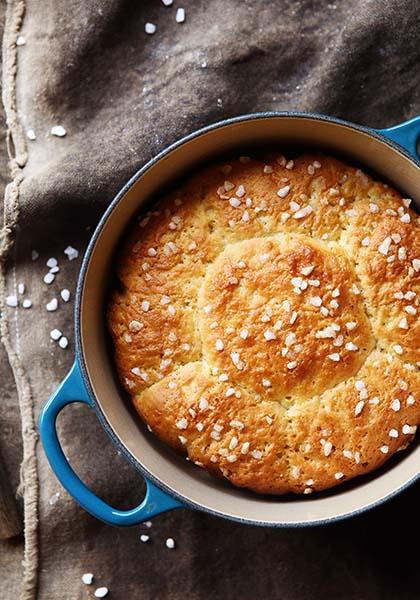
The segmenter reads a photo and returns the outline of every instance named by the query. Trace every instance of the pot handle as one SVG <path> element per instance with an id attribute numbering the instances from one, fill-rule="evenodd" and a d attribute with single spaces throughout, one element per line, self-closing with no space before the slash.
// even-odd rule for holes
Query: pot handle
<path id="1" fill-rule="evenodd" d="M 378 133 L 395 142 L 401 146 L 417 159 L 419 159 L 418 145 L 420 136 L 420 115 L 407 121 L 392 127 L 384 129 L 380 129 L 374 130 Z"/>
<path id="2" fill-rule="evenodd" d="M 56 419 L 61 410 L 67 405 L 74 402 L 83 402 L 92 408 L 93 404 L 85 387 L 79 365 L 76 359 L 70 371 L 56 391 L 52 395 L 42 409 L 39 420 L 39 431 L 44 450 L 53 471 L 65 489 L 87 512 L 108 524 L 118 526 L 133 526 L 168 510 L 183 507 L 181 503 L 158 488 L 146 479 L 146 494 L 140 505 L 132 509 L 125 511 L 115 509 L 96 496 L 78 477 L 66 459 L 57 436 L 56 425 Z"/>

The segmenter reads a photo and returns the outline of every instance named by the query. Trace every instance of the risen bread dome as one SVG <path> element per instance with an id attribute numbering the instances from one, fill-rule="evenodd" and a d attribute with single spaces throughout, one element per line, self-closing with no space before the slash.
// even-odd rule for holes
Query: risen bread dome
<path id="1" fill-rule="evenodd" d="M 108 323 L 114 344 L 117 371 L 137 410 L 154 434 L 201 467 L 240 486 L 264 493 L 305 493 L 328 488 L 378 467 L 413 440 L 420 417 L 420 331 L 419 308 L 420 253 L 419 218 L 395 190 L 330 157 L 306 156 L 287 161 L 283 156 L 269 156 L 264 161 L 244 158 L 203 170 L 140 217 L 119 255 L 118 272 L 122 291 L 114 291 L 109 304 Z"/>

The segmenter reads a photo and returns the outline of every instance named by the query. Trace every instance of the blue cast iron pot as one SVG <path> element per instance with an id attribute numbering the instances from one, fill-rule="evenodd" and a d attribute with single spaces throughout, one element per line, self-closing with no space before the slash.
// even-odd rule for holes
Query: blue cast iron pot
<path id="1" fill-rule="evenodd" d="M 258 496 L 212 478 L 163 447 L 146 429 L 131 409 L 117 383 L 107 347 L 103 311 L 107 274 L 112 271 L 114 251 L 124 229 L 143 204 L 158 192 L 162 186 L 189 171 L 202 162 L 236 149 L 265 144 L 275 144 L 282 149 L 293 143 L 305 149 L 312 147 L 341 155 L 370 169 L 390 181 L 420 206 L 420 165 L 418 159 L 417 144 L 420 133 L 420 116 L 389 129 L 375 130 L 323 115 L 285 112 L 252 114 L 223 121 L 197 131 L 170 146 L 140 169 L 123 188 L 112 202 L 96 228 L 86 252 L 78 280 L 75 313 L 75 362 L 68 375 L 43 407 L 39 422 L 41 439 L 51 467 L 64 488 L 89 513 L 107 523 L 122 526 L 134 525 L 170 509 L 188 507 L 247 523 L 271 526 L 300 526 L 326 523 L 360 513 L 395 495 L 419 477 L 420 448 L 417 444 L 371 476 L 360 477 L 327 493 L 302 498 Z M 126 511 L 114 509 L 96 496 L 77 476 L 64 456 L 56 432 L 56 418 L 65 405 L 82 401 L 95 411 L 106 432 L 123 455 L 140 470 L 147 483 L 145 498 L 138 507 Z"/>

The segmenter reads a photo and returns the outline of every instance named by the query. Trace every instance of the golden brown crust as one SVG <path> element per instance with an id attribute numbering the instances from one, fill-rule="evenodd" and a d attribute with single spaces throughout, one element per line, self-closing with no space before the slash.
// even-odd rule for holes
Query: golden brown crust
<path id="1" fill-rule="evenodd" d="M 391 353 L 395 353 L 395 345 L 400 358 L 415 364 L 420 360 L 420 320 L 417 313 L 420 288 L 419 266 L 415 271 L 413 263 L 420 255 L 420 226 L 417 215 L 408 210 L 395 198 L 384 198 L 370 195 L 370 202 L 357 201 L 354 205 L 350 223 L 343 236 L 343 246 L 354 259 L 356 271 L 361 283 L 373 329 L 380 343 L 386 347 Z M 401 221 L 407 216 L 411 219 L 407 222 Z"/>
<path id="2" fill-rule="evenodd" d="M 419 390 L 418 374 L 406 371 L 398 360 L 375 349 L 356 376 L 308 402 L 295 405 L 288 410 L 289 424 L 290 482 L 296 493 L 307 487 L 317 490 L 329 488 L 337 483 L 376 469 L 398 450 L 404 448 L 413 438 L 412 427 L 418 423 L 419 415 L 418 404 L 410 405 L 410 395 L 418 398 Z M 308 480 L 313 480 L 314 484 L 308 485 Z M 336 474 L 343 474 L 337 481 Z"/>
<path id="3" fill-rule="evenodd" d="M 255 238 L 227 246 L 208 269 L 199 295 L 198 312 L 204 359 L 228 375 L 230 380 L 240 382 L 266 397 L 280 401 L 291 395 L 300 398 L 309 398 L 346 379 L 358 370 L 374 345 L 374 339 L 359 296 L 353 293 L 352 288 L 356 281 L 352 266 L 338 245 L 328 247 L 323 243 L 297 234 L 280 234 L 275 237 Z M 357 323 L 350 332 L 345 326 L 348 322 Z M 310 275 L 304 275 L 306 269 L 311 269 Z"/>
<path id="4" fill-rule="evenodd" d="M 120 254 L 118 268 L 121 290 L 111 294 L 107 321 L 114 342 L 117 370 L 140 415 L 158 437 L 211 473 L 228 478 L 233 484 L 266 493 L 305 492 L 324 489 L 377 468 L 412 439 L 420 419 L 419 396 L 420 327 L 419 310 L 420 251 L 419 218 L 395 190 L 332 158 L 308 155 L 290 161 L 279 155 L 269 155 L 263 160 L 243 159 L 205 169 L 170 194 L 153 211 L 140 216 Z"/>
<path id="5" fill-rule="evenodd" d="M 227 382 L 221 382 L 203 363 L 199 362 L 183 366 L 171 376 L 154 385 L 135 399 L 135 407 L 157 436 L 180 452 L 187 452 L 190 460 L 217 475 L 223 475 L 239 486 L 248 487 L 261 492 L 276 493 L 288 491 L 287 476 L 287 424 L 284 411 L 279 404 L 258 399 L 246 390 L 239 387 L 234 388 Z"/>

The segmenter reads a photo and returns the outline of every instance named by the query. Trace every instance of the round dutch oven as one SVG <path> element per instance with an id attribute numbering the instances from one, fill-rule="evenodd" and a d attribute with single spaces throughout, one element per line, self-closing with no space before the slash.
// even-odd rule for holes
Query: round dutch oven
<path id="1" fill-rule="evenodd" d="M 332 491 L 310 497 L 266 497 L 241 490 L 207 475 L 163 446 L 147 430 L 133 411 L 117 382 L 107 340 L 104 311 L 107 294 L 106 283 L 113 268 L 113 260 L 116 247 L 124 230 L 141 207 L 159 192 L 159 188 L 183 175 L 204 161 L 241 149 L 262 145 L 274 145 L 282 149 L 291 145 L 305 149 L 316 148 L 341 155 L 373 171 L 393 184 L 420 207 L 420 167 L 417 144 L 420 133 L 420 116 L 389 129 L 375 130 L 323 115 L 294 113 L 260 113 L 229 119 L 202 129 L 180 140 L 159 154 L 136 173 L 114 199 L 98 225 L 85 254 L 78 282 L 75 312 L 75 334 L 76 356 L 72 369 L 42 410 L 39 426 L 42 442 L 51 467 L 66 490 L 88 512 L 109 524 L 124 526 L 134 525 L 170 509 L 188 507 L 246 523 L 270 526 L 300 526 L 321 524 L 357 514 L 390 498 L 415 481 L 419 477 L 420 445 L 416 444 L 369 477 L 361 477 Z M 135 465 L 146 480 L 146 494 L 141 504 L 132 510 L 123 511 L 112 508 L 92 493 L 77 476 L 66 459 L 60 446 L 55 427 L 57 415 L 68 403 L 83 402 L 93 409 L 111 440 L 129 461 Z"/>

